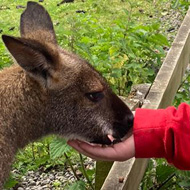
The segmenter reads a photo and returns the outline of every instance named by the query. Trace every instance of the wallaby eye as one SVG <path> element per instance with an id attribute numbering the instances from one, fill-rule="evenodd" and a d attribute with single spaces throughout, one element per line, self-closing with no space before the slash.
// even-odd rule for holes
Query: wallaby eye
<path id="1" fill-rule="evenodd" d="M 104 98 L 104 96 L 103 92 L 92 92 L 90 93 L 86 93 L 86 96 L 89 100 L 93 102 L 97 102 Z"/>

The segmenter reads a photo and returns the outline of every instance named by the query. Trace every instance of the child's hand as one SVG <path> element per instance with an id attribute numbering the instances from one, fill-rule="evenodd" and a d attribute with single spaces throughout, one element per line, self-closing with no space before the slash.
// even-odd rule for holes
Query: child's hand
<path id="1" fill-rule="evenodd" d="M 134 139 L 133 135 L 127 139 L 122 142 L 109 146 L 103 147 L 99 145 L 94 145 L 84 142 L 76 140 L 71 140 L 67 143 L 81 153 L 96 160 L 113 161 L 124 161 L 131 158 L 135 156 L 135 150 Z"/>

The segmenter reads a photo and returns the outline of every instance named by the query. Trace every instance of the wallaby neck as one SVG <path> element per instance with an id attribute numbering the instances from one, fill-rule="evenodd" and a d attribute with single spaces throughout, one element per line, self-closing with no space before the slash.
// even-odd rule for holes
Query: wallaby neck
<path id="1" fill-rule="evenodd" d="M 0 128 L 0 132 L 6 139 L 7 143 L 17 146 L 14 148 L 20 148 L 25 146 L 28 142 L 33 141 L 38 138 L 46 134 L 45 120 L 46 100 L 47 98 L 45 90 L 44 90 L 18 66 L 13 66 L 0 71 Z"/>

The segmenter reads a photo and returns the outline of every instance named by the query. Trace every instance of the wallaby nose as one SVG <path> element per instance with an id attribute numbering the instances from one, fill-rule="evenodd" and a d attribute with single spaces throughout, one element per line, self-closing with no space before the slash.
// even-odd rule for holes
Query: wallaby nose
<path id="1" fill-rule="evenodd" d="M 117 138 L 115 139 L 119 138 L 119 139 L 124 137 L 132 127 L 133 126 L 134 118 L 133 114 L 131 112 L 130 114 L 128 113 L 122 120 L 115 122 L 114 121 L 113 130 L 113 137 Z"/>
<path id="2" fill-rule="evenodd" d="M 130 115 L 126 115 L 122 122 L 122 123 L 128 127 L 130 129 L 133 125 L 134 121 L 134 117 L 132 113 L 128 114 Z"/>

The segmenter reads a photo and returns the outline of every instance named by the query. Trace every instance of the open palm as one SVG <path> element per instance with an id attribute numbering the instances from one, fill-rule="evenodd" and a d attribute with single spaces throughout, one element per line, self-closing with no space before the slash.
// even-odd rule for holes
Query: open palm
<path id="1" fill-rule="evenodd" d="M 68 145 L 72 146 L 75 149 L 81 153 L 96 160 L 113 161 L 124 161 L 131 158 L 135 156 L 135 150 L 134 139 L 133 135 L 121 142 L 120 143 L 109 146 L 103 147 L 99 145 L 90 144 L 82 141 L 76 140 L 72 140 L 68 141 Z"/>

